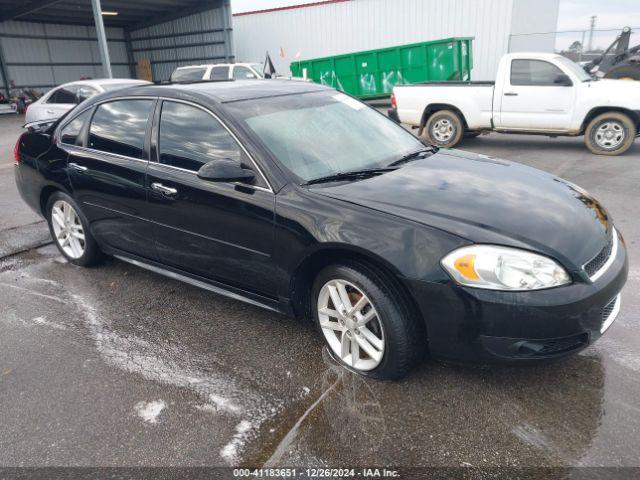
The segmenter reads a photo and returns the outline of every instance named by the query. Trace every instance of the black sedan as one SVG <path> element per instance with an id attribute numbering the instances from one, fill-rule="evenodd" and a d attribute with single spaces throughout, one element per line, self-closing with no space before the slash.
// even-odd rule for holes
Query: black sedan
<path id="1" fill-rule="evenodd" d="M 378 378 L 396 378 L 405 374 L 429 350 L 432 355 L 455 360 L 528 362 L 561 357 L 580 350 L 602 335 L 619 313 L 621 290 L 627 278 L 628 264 L 624 242 L 605 209 L 588 193 L 567 181 L 528 167 L 489 157 L 428 146 L 381 114 L 353 98 L 323 86 L 296 81 L 260 80 L 254 81 L 135 87 L 89 99 L 51 126 L 35 127 L 21 136 L 15 148 L 16 182 L 25 201 L 48 220 L 53 238 L 64 257 L 74 265 L 93 266 L 105 254 L 224 295 L 287 314 L 314 319 L 331 352 L 349 369 Z"/>

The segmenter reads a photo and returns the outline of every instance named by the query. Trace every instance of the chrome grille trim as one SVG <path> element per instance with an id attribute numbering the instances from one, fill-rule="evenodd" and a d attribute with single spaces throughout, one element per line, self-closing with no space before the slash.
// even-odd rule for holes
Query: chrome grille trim
<path id="1" fill-rule="evenodd" d="M 612 226 L 612 244 L 611 251 L 608 258 L 605 262 L 593 275 L 589 276 L 592 283 L 598 280 L 608 269 L 612 264 L 617 256 L 618 246 L 619 241 L 618 236 L 617 230 Z M 585 267 L 594 259 L 601 253 L 597 255 L 583 265 L 583 270 L 586 273 Z"/>
<path id="2" fill-rule="evenodd" d="M 600 329 L 600 333 L 603 334 L 610 326 L 616 318 L 620 310 L 621 302 L 621 294 L 618 294 L 612 301 L 603 308 L 603 323 Z"/>

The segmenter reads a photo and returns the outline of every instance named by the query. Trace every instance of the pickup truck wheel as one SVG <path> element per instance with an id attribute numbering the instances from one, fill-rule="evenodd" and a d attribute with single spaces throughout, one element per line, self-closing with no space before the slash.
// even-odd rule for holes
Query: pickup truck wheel
<path id="1" fill-rule="evenodd" d="M 595 117 L 588 125 L 585 132 L 585 143 L 588 149 L 594 154 L 614 156 L 622 154 L 630 148 L 633 143 L 636 132 L 634 122 L 626 115 L 619 112 L 608 112 Z"/>
<path id="2" fill-rule="evenodd" d="M 459 143 L 463 137 L 464 129 L 461 119 L 455 112 L 448 110 L 442 110 L 435 113 L 428 119 L 425 130 L 426 137 L 428 142 L 434 145 L 441 147 L 449 148 L 453 147 Z"/>

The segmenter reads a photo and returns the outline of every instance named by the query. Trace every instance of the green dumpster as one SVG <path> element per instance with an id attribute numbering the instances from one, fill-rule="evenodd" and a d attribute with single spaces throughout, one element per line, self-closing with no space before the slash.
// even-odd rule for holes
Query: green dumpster
<path id="1" fill-rule="evenodd" d="M 293 62 L 290 67 L 293 77 L 305 77 L 315 82 L 332 87 L 363 99 L 381 98 L 389 95 L 395 85 L 434 81 L 469 81 L 472 67 L 472 37 L 457 37 L 372 50 Z"/>

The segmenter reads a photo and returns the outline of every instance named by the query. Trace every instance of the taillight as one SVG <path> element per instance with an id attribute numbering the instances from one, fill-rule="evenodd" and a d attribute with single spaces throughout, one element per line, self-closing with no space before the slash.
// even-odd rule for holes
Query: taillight
<path id="1" fill-rule="evenodd" d="M 14 161 L 15 165 L 18 165 L 20 163 L 20 159 L 19 148 L 22 136 L 21 134 L 18 138 L 14 147 Z"/>
<path id="2" fill-rule="evenodd" d="M 391 99 L 391 105 L 393 109 L 397 109 L 397 104 L 396 99 L 394 94 L 392 92 Z"/>

